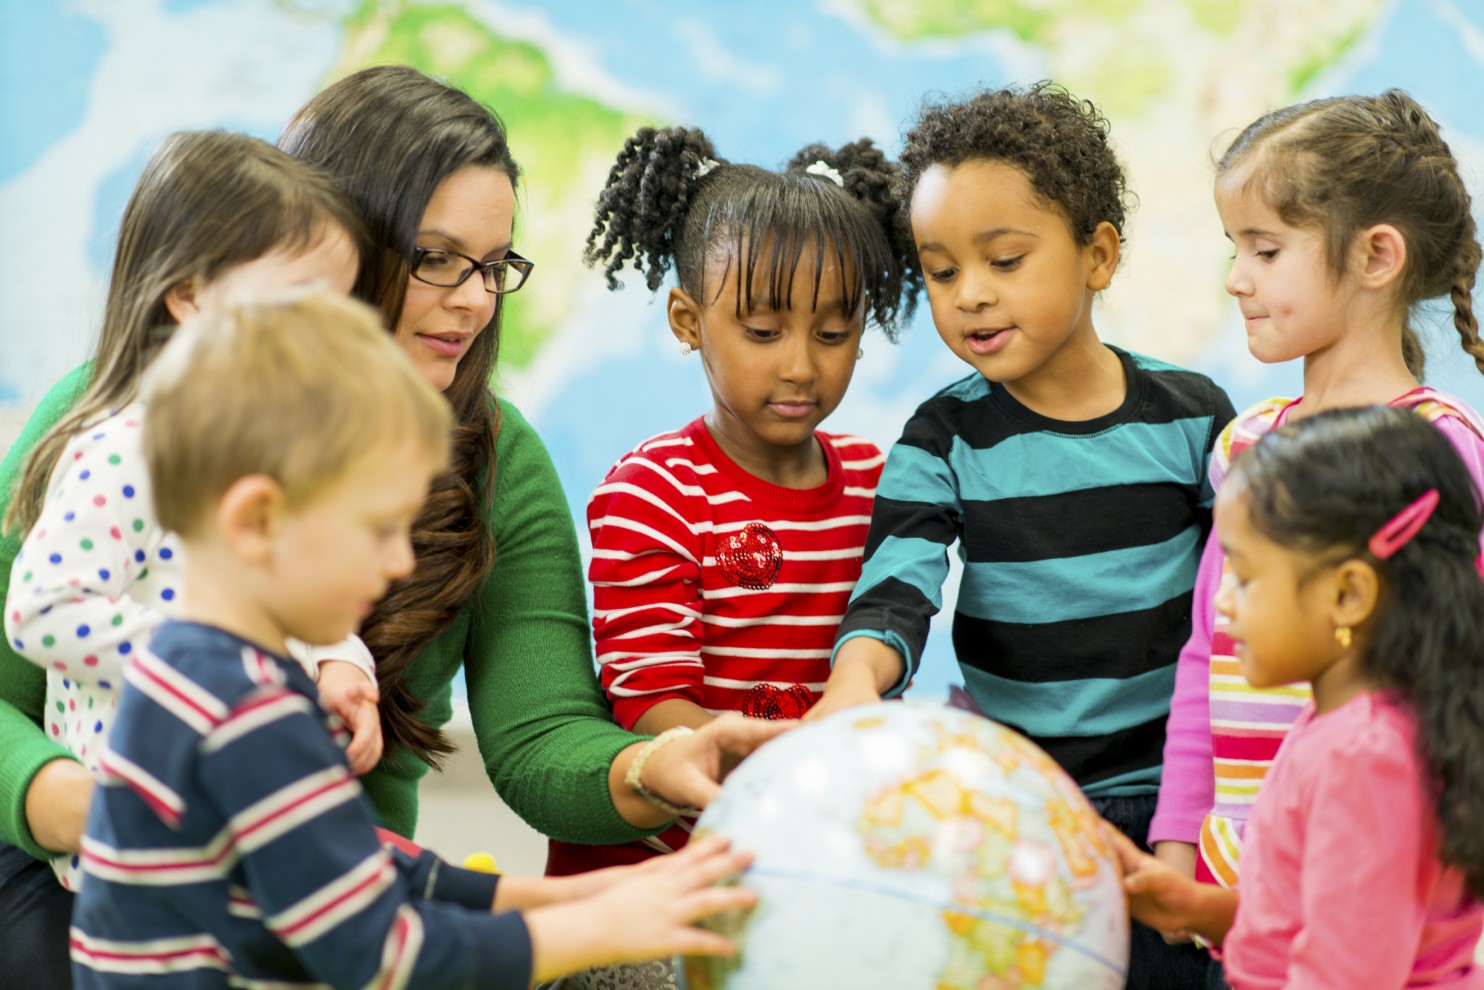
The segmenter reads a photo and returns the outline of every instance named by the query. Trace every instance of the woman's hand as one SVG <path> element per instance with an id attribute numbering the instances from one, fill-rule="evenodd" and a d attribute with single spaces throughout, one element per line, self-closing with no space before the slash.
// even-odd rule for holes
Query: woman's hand
<path id="1" fill-rule="evenodd" d="M 330 659 L 319 662 L 317 687 L 320 701 L 326 710 L 339 717 L 352 736 L 346 750 L 346 758 L 352 772 L 358 775 L 367 773 L 378 764 L 383 753 L 383 741 L 379 711 L 379 688 L 360 667 L 348 661 Z"/>
<path id="2" fill-rule="evenodd" d="M 25 811 L 27 826 L 35 842 L 47 850 L 58 853 L 78 853 L 94 786 L 93 775 L 81 764 L 71 759 L 59 758 L 46 763 L 34 776 L 25 793 Z"/>
<path id="3" fill-rule="evenodd" d="M 792 720 L 772 721 L 746 718 L 735 713 L 724 713 L 688 735 L 665 744 L 652 752 L 643 768 L 642 783 L 655 796 L 675 806 L 701 808 L 713 800 L 727 774 L 755 749 L 798 724 Z M 655 828 L 674 818 L 628 788 L 624 781 L 629 766 L 643 742 L 621 750 L 609 768 L 610 795 L 616 808 L 625 820 L 639 828 Z"/>

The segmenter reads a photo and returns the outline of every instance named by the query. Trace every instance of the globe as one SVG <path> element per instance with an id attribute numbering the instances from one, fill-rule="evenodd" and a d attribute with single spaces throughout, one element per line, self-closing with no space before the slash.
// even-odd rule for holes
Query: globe
<path id="1" fill-rule="evenodd" d="M 946 707 L 905 701 L 842 711 L 788 733 L 759 749 L 734 771 L 697 823 L 697 834 L 719 831 L 756 859 L 739 880 L 759 892 L 757 907 L 709 923 L 738 941 L 740 951 L 730 959 L 684 958 L 676 963 L 687 990 L 813 990 L 843 986 L 861 990 L 1029 990 L 1033 988 L 1117 989 L 1124 985 L 1129 941 L 1128 919 L 1117 868 L 1093 810 L 1069 776 L 1044 752 L 1020 735 L 983 717 Z"/>

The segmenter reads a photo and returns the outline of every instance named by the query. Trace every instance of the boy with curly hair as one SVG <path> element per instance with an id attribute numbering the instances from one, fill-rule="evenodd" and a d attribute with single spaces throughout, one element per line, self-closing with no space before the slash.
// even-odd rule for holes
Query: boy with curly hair
<path id="1" fill-rule="evenodd" d="M 1214 441 L 1235 412 L 1226 394 L 1206 377 L 1101 342 L 1093 321 L 1092 302 L 1117 271 L 1126 209 L 1125 175 L 1108 142 L 1107 122 L 1093 105 L 1046 83 L 927 106 L 904 143 L 902 196 L 938 334 L 975 373 L 939 391 L 918 408 L 890 453 L 877 492 L 862 575 L 839 631 L 827 691 L 811 717 L 902 692 L 917 667 L 948 570 L 947 551 L 956 540 L 965 567 L 954 612 L 953 644 L 969 694 L 983 713 L 1024 733 L 1058 759 L 1106 818 L 1143 845 L 1159 786 L 1164 735 L 1178 654 L 1189 633 L 1193 583 L 1214 503 L 1206 471 Z M 1202 987 L 1205 961 L 1189 946 L 1167 946 L 1154 930 L 1136 926 L 1128 987 Z"/>

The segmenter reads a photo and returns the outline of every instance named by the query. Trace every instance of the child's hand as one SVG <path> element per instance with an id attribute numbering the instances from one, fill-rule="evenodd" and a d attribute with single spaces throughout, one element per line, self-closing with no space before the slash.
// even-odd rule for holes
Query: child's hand
<path id="1" fill-rule="evenodd" d="M 1178 872 L 1185 877 L 1194 878 L 1197 855 L 1197 847 L 1191 843 L 1169 840 L 1154 843 L 1153 848 L 1155 858 Z M 1189 931 L 1161 933 L 1168 944 L 1177 944 L 1192 941 Z"/>
<path id="2" fill-rule="evenodd" d="M 712 835 L 693 843 L 679 853 L 658 857 L 643 864 L 606 871 L 609 886 L 600 893 L 563 904 L 531 910 L 525 914 L 533 948 L 536 983 L 567 973 L 596 966 L 649 960 L 674 955 L 730 955 L 736 948 L 727 937 L 692 926 L 695 921 L 721 913 L 751 908 L 757 900 L 754 891 L 735 886 L 714 887 L 715 883 L 746 868 L 751 861 L 751 854 L 727 852 L 727 840 Z"/>
<path id="3" fill-rule="evenodd" d="M 346 750 L 347 761 L 353 773 L 360 775 L 368 772 L 378 764 L 383 752 L 383 741 L 378 707 L 380 690 L 362 669 L 350 662 L 339 660 L 323 660 L 318 665 L 318 688 L 321 704 L 344 723 L 352 738 Z"/>
<path id="4" fill-rule="evenodd" d="M 901 679 L 905 668 L 902 655 L 895 649 L 882 641 L 867 637 L 856 637 L 848 640 L 839 647 L 822 697 L 805 716 L 805 721 L 814 721 L 846 708 L 879 703 L 883 694 Z"/>
<path id="5" fill-rule="evenodd" d="M 1118 857 L 1130 913 L 1136 919 L 1166 935 L 1167 939 L 1188 939 L 1188 931 L 1195 920 L 1200 904 L 1200 886 L 1196 881 L 1165 862 L 1140 850 L 1129 838 L 1112 826 L 1104 823 L 1103 827 Z"/>

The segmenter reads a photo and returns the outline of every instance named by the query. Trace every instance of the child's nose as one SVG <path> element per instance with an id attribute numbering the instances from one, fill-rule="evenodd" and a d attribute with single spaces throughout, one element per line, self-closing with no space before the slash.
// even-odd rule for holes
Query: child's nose
<path id="1" fill-rule="evenodd" d="M 396 541 L 388 559 L 385 570 L 386 575 L 389 580 L 395 580 L 406 576 L 411 573 L 415 565 L 415 558 L 409 537 L 404 536 Z"/>
<path id="2" fill-rule="evenodd" d="M 960 274 L 958 281 L 958 303 L 961 309 L 968 311 L 974 311 L 984 307 L 993 306 L 997 301 L 997 294 L 991 273 L 987 268 L 971 265 L 964 268 Z"/>
<path id="3" fill-rule="evenodd" d="M 1214 605 L 1216 612 L 1229 621 L 1232 616 L 1233 590 L 1234 582 L 1232 574 L 1228 573 L 1223 575 L 1214 600 Z"/>
<path id="4" fill-rule="evenodd" d="M 780 376 L 783 380 L 798 383 L 808 383 L 813 381 L 817 375 L 814 352 L 807 334 L 791 334 L 784 344 Z"/>
<path id="5" fill-rule="evenodd" d="M 1240 260 L 1232 261 L 1225 280 L 1225 289 L 1231 296 L 1238 297 L 1251 294 L 1252 290 L 1251 281 L 1247 274 L 1245 269 Z"/>

